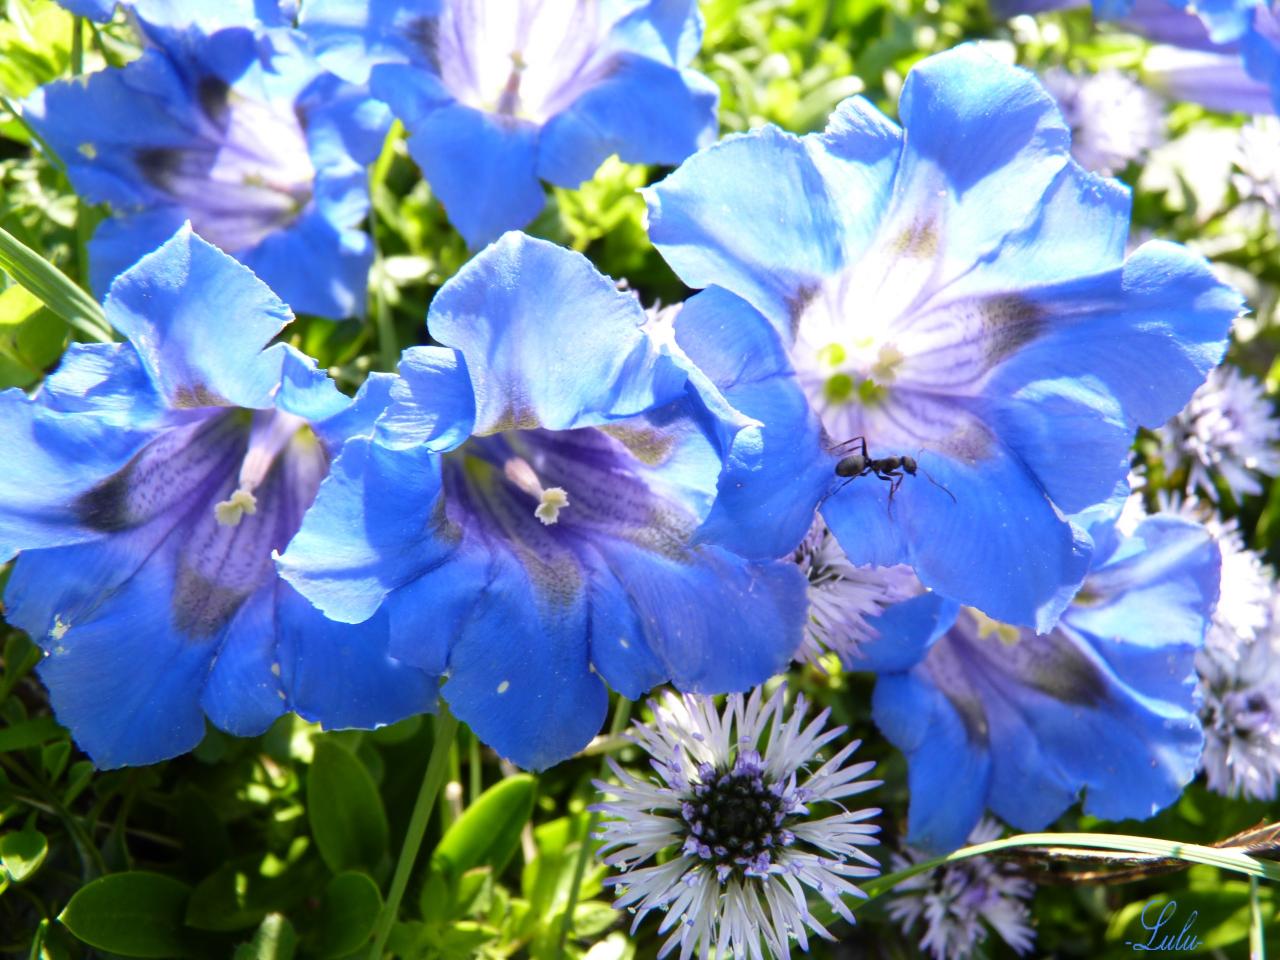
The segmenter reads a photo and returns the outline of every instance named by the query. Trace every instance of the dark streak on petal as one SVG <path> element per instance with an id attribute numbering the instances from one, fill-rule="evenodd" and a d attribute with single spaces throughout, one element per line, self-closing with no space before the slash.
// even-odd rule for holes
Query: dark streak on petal
<path id="1" fill-rule="evenodd" d="M 788 296 L 786 300 L 790 324 L 790 331 L 793 338 L 796 336 L 802 317 L 821 290 L 821 284 L 813 281 L 802 285 Z"/>
<path id="2" fill-rule="evenodd" d="M 124 530 L 134 525 L 128 501 L 130 479 L 136 458 L 119 471 L 80 496 L 73 502 L 72 509 L 78 522 L 85 527 L 106 533 Z"/>
<path id="3" fill-rule="evenodd" d="M 197 82 L 196 97 L 205 116 L 215 125 L 221 129 L 226 127 L 229 117 L 229 106 L 230 88 L 226 82 L 214 76 L 204 76 Z"/>
<path id="4" fill-rule="evenodd" d="M 182 633 L 194 639 L 204 639 L 219 633 L 234 615 L 249 594 L 219 585 L 184 564 L 180 567 L 174 590 L 172 605 L 174 625 Z"/>
<path id="5" fill-rule="evenodd" d="M 1046 327 L 1046 314 L 1037 304 L 1016 294 L 1005 294 L 986 300 L 982 305 L 981 316 L 988 357 L 992 364 L 998 363 L 1041 335 Z"/>
<path id="6" fill-rule="evenodd" d="M 410 43 L 418 49 L 436 72 L 440 73 L 439 52 L 439 22 L 437 17 L 416 17 L 409 21 L 404 28 L 404 34 Z"/>
<path id="7" fill-rule="evenodd" d="M 172 401 L 175 407 L 182 408 L 223 407 L 232 406 L 230 402 L 203 384 L 197 383 L 182 386 L 177 389 Z"/>

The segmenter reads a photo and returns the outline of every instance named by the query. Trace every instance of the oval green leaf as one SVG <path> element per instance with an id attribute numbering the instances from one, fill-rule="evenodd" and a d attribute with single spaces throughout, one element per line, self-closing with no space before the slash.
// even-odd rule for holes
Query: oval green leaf
<path id="1" fill-rule="evenodd" d="M 505 867 L 518 848 L 522 829 L 532 815 L 537 781 L 532 775 L 521 774 L 505 778 L 481 794 L 446 832 L 432 856 L 432 867 L 438 869 L 454 881 L 467 871 L 482 866 L 490 866 L 497 875 Z"/>
<path id="2" fill-rule="evenodd" d="M 75 893 L 58 918 L 75 937 L 91 947 L 128 957 L 172 960 L 192 956 L 190 933 L 182 924 L 191 888 L 175 879 L 151 872 L 137 871 L 109 875 L 93 881 Z"/>
<path id="3" fill-rule="evenodd" d="M 382 907 L 382 899 L 377 887 L 368 875 L 356 872 L 346 872 L 334 877 L 326 887 L 321 899 L 318 925 L 312 932 L 311 938 L 316 945 L 310 953 L 322 959 L 346 957 L 367 943 L 372 935 Z"/>
<path id="4" fill-rule="evenodd" d="M 6 834 L 0 838 L 0 863 L 13 882 L 21 883 L 37 871 L 45 859 L 48 852 L 47 838 L 40 831 L 29 829 Z"/>
<path id="5" fill-rule="evenodd" d="M 354 869 L 376 871 L 388 852 L 388 822 L 378 790 L 364 765 L 349 751 L 325 738 L 316 741 L 313 761 L 308 778 L 307 801 L 310 826 L 321 857 L 333 873 Z"/>

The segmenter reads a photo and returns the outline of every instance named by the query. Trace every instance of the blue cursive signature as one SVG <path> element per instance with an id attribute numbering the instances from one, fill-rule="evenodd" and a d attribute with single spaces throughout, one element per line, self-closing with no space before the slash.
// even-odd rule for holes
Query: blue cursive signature
<path id="1" fill-rule="evenodd" d="M 1199 911 L 1192 911 L 1179 932 L 1174 934 L 1170 928 L 1161 936 L 1161 931 L 1174 921 L 1174 917 L 1177 907 L 1176 901 L 1171 900 L 1165 903 L 1153 919 L 1150 915 L 1150 910 L 1160 902 L 1153 899 L 1144 906 L 1141 916 L 1141 924 L 1150 934 L 1145 942 L 1125 941 L 1135 951 L 1193 951 L 1203 944 L 1191 929 L 1197 918 Z"/>

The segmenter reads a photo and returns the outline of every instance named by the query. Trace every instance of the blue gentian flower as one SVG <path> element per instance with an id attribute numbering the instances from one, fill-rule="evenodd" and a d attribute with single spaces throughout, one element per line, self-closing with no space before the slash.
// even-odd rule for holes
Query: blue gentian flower
<path id="1" fill-rule="evenodd" d="M 107 317 L 129 343 L 73 346 L 33 401 L 16 389 L 0 393 L 0 436 L 10 461 L 0 483 L 0 559 L 21 551 L 5 593 L 6 617 L 43 646 L 47 654 L 39 669 L 57 716 L 100 768 L 150 763 L 187 751 L 205 735 L 205 717 L 235 735 L 257 734 L 287 709 L 329 726 L 376 726 L 430 708 L 435 686 L 424 674 L 387 658 L 387 617 L 358 626 L 330 622 L 277 577 L 271 555 L 287 545 L 346 436 L 368 428 L 387 399 L 390 376 L 374 377 L 352 403 L 307 359 L 285 344 L 263 348 L 291 319 L 287 307 L 245 268 L 185 229 L 114 282 L 105 305 Z"/>
<path id="2" fill-rule="evenodd" d="M 1225 112 L 1270 113 L 1280 110 L 1280 31 L 1271 5 L 1255 0 L 1220 0 L 1207 4 L 1185 4 L 1170 0 L 1098 0 L 1093 5 L 1094 15 L 1158 43 L 1143 58 L 1142 73 L 1145 84 L 1172 99 L 1199 103 L 1211 109 Z M 1003 17 L 1083 6 L 1085 0 L 992 0 L 993 9 Z"/>
<path id="3" fill-rule="evenodd" d="M 111 21 L 117 7 L 122 7 L 150 25 L 185 26 L 197 24 L 208 30 L 228 26 L 248 26 L 255 23 L 268 27 L 289 26 L 294 21 L 296 0 L 56 0 L 60 5 L 72 13 L 100 22 Z"/>
<path id="4" fill-rule="evenodd" d="M 388 120 L 385 108 L 359 89 L 322 70 L 288 32 L 229 28 L 207 34 L 198 28 L 146 27 L 152 44 L 135 63 L 43 87 L 26 102 L 25 117 L 63 160 L 74 187 L 90 201 L 110 203 L 114 215 L 101 224 L 90 243 L 91 281 L 95 291 L 104 292 L 114 277 L 164 241 L 188 219 L 196 232 L 249 266 L 297 311 L 337 318 L 362 313 L 373 244 L 360 227 L 368 206 L 365 166 L 378 153 Z"/>
<path id="5" fill-rule="evenodd" d="M 1176 799 L 1197 770 L 1204 739 L 1199 719 L 1195 663 L 1218 596 L 1220 555 L 1212 536 L 1200 525 L 1170 515 L 1146 518 L 1126 537 L 1104 523 L 1090 528 L 1100 545 L 1082 591 L 1046 635 L 994 621 L 972 608 L 961 608 L 927 643 L 904 643 L 890 633 L 860 646 L 853 666 L 880 672 L 873 699 L 873 717 L 884 735 L 908 757 L 910 790 L 909 829 L 912 844 L 937 852 L 958 847 L 988 809 L 1019 830 L 1040 830 L 1051 823 L 1084 792 L 1084 813 L 1108 819 L 1146 818 Z"/>
<path id="6" fill-rule="evenodd" d="M 393 656 L 447 679 L 441 693 L 479 737 L 522 766 L 542 769 L 585 746 L 606 715 L 606 685 L 633 699 L 663 680 L 697 693 L 747 689 L 784 667 L 803 638 L 806 582 L 792 563 L 773 560 L 791 551 L 804 532 L 777 497 L 755 411 L 767 408 L 798 447 L 817 447 L 817 432 L 802 402 L 783 415 L 791 370 L 769 325 L 721 327 L 692 303 L 677 314 L 648 318 L 633 295 L 620 292 L 581 255 L 513 232 L 481 253 L 443 286 L 431 304 L 427 328 L 438 345 L 405 351 L 389 406 L 371 436 L 349 440 L 280 566 L 284 577 L 333 619 L 359 623 L 384 608 L 391 620 Z"/>
<path id="7" fill-rule="evenodd" d="M 461 235 L 475 248 L 531 221 L 545 204 L 541 180 L 571 188 L 590 178 L 601 162 L 616 152 L 624 161 L 674 165 L 715 137 L 717 90 L 707 78 L 687 68 L 701 43 L 701 21 L 694 0 L 439 0 L 309 0 L 299 21 L 329 68 L 358 84 L 368 78 L 374 93 L 386 101 L 409 130 L 409 148 Z"/>
<path id="8" fill-rule="evenodd" d="M 1088 537 L 1064 516 L 1106 499 L 1125 472 L 1136 425 L 1157 426 L 1182 407 L 1220 357 L 1242 298 L 1215 278 L 1202 258 L 1170 243 L 1150 242 L 1125 259 L 1130 197 L 1121 184 L 1087 173 L 1070 159 L 1069 132 L 1053 101 L 1032 76 L 967 46 L 921 61 L 907 78 L 900 102 L 901 129 L 860 97 L 841 103 L 824 133 L 798 138 L 770 127 L 728 139 L 696 155 L 647 193 L 652 239 L 682 279 L 695 288 L 718 284 L 765 315 L 789 349 L 799 382 L 826 430 L 825 480 L 799 475 L 786 491 L 796 502 L 815 503 L 853 565 L 908 563 L 930 588 L 1004 621 L 1050 628 L 1090 566 Z M 909 456 L 917 474 L 835 476 L 838 460 L 864 452 L 873 460 Z"/>

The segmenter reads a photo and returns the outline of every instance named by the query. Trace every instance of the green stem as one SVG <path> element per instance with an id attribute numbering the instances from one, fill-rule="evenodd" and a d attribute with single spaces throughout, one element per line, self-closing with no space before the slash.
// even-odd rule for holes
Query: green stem
<path id="1" fill-rule="evenodd" d="M 592 810 L 587 820 L 584 833 L 578 852 L 564 913 L 562 917 L 558 938 L 556 956 L 559 960 L 563 960 L 569 935 L 573 925 L 573 912 L 576 907 L 587 862 L 592 852 L 591 840 L 600 818 L 599 813 Z M 632 704 L 630 700 L 620 697 L 610 730 L 610 738 L 618 738 L 630 718 Z M 602 780 L 608 773 L 607 759 L 602 758 L 599 775 Z"/>
<path id="2" fill-rule="evenodd" d="M 1258 878 L 1250 876 L 1250 960 L 1265 960 L 1266 951 L 1265 946 L 1265 932 L 1258 887 Z"/>
<path id="3" fill-rule="evenodd" d="M 374 943 L 369 955 L 369 960 L 381 960 L 387 939 L 399 913 L 399 908 L 420 850 L 430 816 L 445 776 L 451 747 L 455 739 L 458 723 L 442 699 L 434 722 L 434 742 L 421 788 L 413 809 L 389 892 L 376 927 Z"/>
<path id="4" fill-rule="evenodd" d="M 400 354 L 393 316 L 385 294 L 382 249 L 379 239 L 377 200 L 380 190 L 394 158 L 395 143 L 399 135 L 398 121 L 388 133 L 379 156 L 370 169 L 368 186 L 369 194 L 369 228 L 374 247 L 374 261 L 370 274 L 372 285 L 372 314 L 377 337 L 379 364 L 382 369 L 388 372 L 396 372 Z"/>
<path id="5" fill-rule="evenodd" d="M 1071 833 L 1039 833 L 1021 835 L 970 846 L 951 853 L 872 880 L 862 886 L 867 898 L 852 905 L 855 910 L 913 876 L 952 862 L 1017 848 L 1032 847 L 1079 854 L 1082 850 L 1104 850 L 1154 858 L 1174 858 L 1187 862 L 1204 864 L 1258 878 L 1280 881 L 1280 865 L 1255 859 L 1242 848 L 1220 848 L 1188 843 L 1122 835 Z"/>

